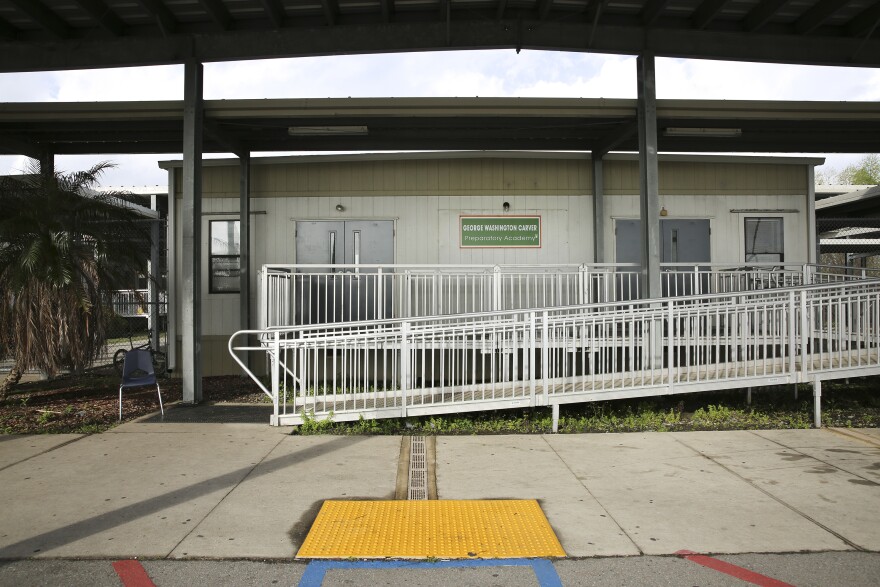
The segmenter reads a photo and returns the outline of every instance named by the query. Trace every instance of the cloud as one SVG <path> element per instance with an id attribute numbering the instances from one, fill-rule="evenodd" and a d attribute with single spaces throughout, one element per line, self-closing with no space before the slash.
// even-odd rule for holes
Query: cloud
<path id="1" fill-rule="evenodd" d="M 210 99 L 243 99 L 353 97 L 433 97 L 438 96 L 636 98 L 636 61 L 634 57 L 570 52 L 487 50 L 384 54 L 246 61 L 205 65 L 205 98 Z M 657 97 L 687 99 L 821 100 L 880 101 L 880 69 L 818 67 L 657 58 Z M 161 66 L 153 67 L 38 73 L 0 74 L 3 101 L 177 100 L 183 97 L 183 66 Z M 155 165 L 159 159 L 180 158 L 176 154 L 167 156 L 143 155 L 96 157 L 58 157 L 60 168 L 77 169 L 108 158 L 121 166 L 108 174 L 106 183 L 144 185 L 165 182 L 165 173 Z M 25 157 L 0 157 L 0 173 L 16 172 L 27 167 Z M 829 155 L 829 165 L 840 168 L 859 159 L 860 155 Z"/>
<path id="2" fill-rule="evenodd" d="M 183 66 L 154 66 L 148 67 L 30 73 L 0 74 L 0 87 L 4 87 L 3 100 L 10 102 L 60 101 L 64 102 L 178 100 L 183 98 Z"/>
<path id="3" fill-rule="evenodd" d="M 880 71 L 861 68 L 829 67 L 675 59 L 656 59 L 657 93 L 659 98 L 698 99 L 785 100 L 815 101 L 820 100 L 847 100 L 854 101 L 880 99 Z"/>

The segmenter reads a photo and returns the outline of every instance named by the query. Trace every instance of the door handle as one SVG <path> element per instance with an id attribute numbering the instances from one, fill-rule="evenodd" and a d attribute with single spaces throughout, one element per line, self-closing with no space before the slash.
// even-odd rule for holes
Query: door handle
<path id="1" fill-rule="evenodd" d="M 336 265 L 336 231 L 329 231 L 329 257 L 331 268 L 331 272 L 335 272 L 334 266 Z"/>
<path id="2" fill-rule="evenodd" d="M 354 260 L 355 268 L 354 273 L 359 276 L 359 268 L 361 256 L 361 231 L 357 230 L 353 232 L 353 238 Z"/>

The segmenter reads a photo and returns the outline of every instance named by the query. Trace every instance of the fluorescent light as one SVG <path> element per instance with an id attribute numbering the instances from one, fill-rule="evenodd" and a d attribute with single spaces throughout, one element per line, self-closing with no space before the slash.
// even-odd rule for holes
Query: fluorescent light
<path id="1" fill-rule="evenodd" d="M 693 127 L 667 127 L 664 132 L 665 136 L 680 137 L 738 137 L 742 135 L 742 130 L 738 128 L 715 128 Z"/>
<path id="2" fill-rule="evenodd" d="M 294 136 L 339 136 L 368 135 L 368 127 L 365 125 L 350 125 L 348 126 L 297 126 L 288 128 L 289 135 Z"/>

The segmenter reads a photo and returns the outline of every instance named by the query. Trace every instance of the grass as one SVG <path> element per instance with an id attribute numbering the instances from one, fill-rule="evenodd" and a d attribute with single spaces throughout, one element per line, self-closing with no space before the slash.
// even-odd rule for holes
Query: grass
<path id="1" fill-rule="evenodd" d="M 796 400 L 791 387 L 754 388 L 752 405 L 746 405 L 746 390 L 740 390 L 563 405 L 560 410 L 559 433 L 573 433 L 810 428 L 814 412 L 810 386 L 802 386 Z M 5 402 L 0 402 L 0 434 L 27 433 L 98 433 L 115 426 L 118 418 L 118 377 L 114 374 L 91 373 L 65 376 L 55 380 L 21 384 Z M 377 435 L 411 435 L 539 434 L 552 432 L 552 420 L 550 407 L 428 416 L 403 419 L 365 420 L 342 423 L 310 413 L 304 424 L 295 429 L 296 434 Z M 843 427 L 880 427 L 880 377 L 823 383 L 823 425 Z M 203 385 L 206 401 L 263 404 L 270 401 L 253 383 L 238 376 L 205 378 Z M 124 416 L 128 420 L 153 412 L 158 408 L 154 390 L 147 389 L 125 395 Z M 162 385 L 163 399 L 168 403 L 181 397 L 180 379 L 165 379 Z"/>
<path id="2" fill-rule="evenodd" d="M 627 400 L 604 401 L 561 406 L 558 432 L 563 433 L 593 433 L 663 431 L 780 429 L 810 428 L 813 423 L 813 406 L 812 391 L 809 386 L 800 386 L 796 400 L 791 386 L 753 389 L 751 406 L 746 403 L 746 390 L 734 390 Z M 544 407 L 394 419 L 372 420 L 361 419 L 355 422 L 333 422 L 331 417 L 317 419 L 311 414 L 295 432 L 302 435 L 323 434 L 350 435 L 452 435 L 549 433 L 552 429 L 551 408 Z M 850 427 L 880 427 L 880 377 L 823 383 L 822 426 Z"/>

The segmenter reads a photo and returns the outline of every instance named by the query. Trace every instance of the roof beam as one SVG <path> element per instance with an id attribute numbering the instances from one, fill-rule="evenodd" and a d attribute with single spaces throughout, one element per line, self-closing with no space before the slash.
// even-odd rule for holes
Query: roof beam
<path id="1" fill-rule="evenodd" d="M 539 0 L 538 5 L 538 14 L 539 20 L 545 20 L 553 4 L 553 0 Z"/>
<path id="2" fill-rule="evenodd" d="M 198 0 L 198 1 L 208 13 L 213 21 L 224 31 L 231 29 L 232 18 L 226 6 L 219 0 Z"/>
<path id="3" fill-rule="evenodd" d="M 17 29 L 11 25 L 4 19 L 0 18 L 0 38 L 10 40 L 15 38 L 17 31 Z"/>
<path id="4" fill-rule="evenodd" d="M 695 10 L 691 20 L 694 27 L 698 29 L 704 29 L 722 10 L 728 0 L 704 0 Z"/>
<path id="5" fill-rule="evenodd" d="M 850 35 L 858 37 L 870 37 L 880 24 L 880 2 L 876 2 L 873 6 L 868 8 L 857 15 L 848 23 L 846 27 Z"/>
<path id="6" fill-rule="evenodd" d="M 227 132 L 215 121 L 206 119 L 203 123 L 205 135 L 217 143 L 222 147 L 228 149 L 230 153 L 237 154 L 244 151 L 244 146 L 241 141 L 233 137 Z"/>
<path id="7" fill-rule="evenodd" d="M 282 28 L 284 23 L 285 14 L 280 0 L 260 0 L 261 3 L 268 17 L 272 22 L 275 28 Z"/>
<path id="8" fill-rule="evenodd" d="M 176 32 L 177 22 L 174 16 L 163 2 L 159 0 L 137 0 L 141 5 L 155 20 L 163 36 L 167 37 L 172 35 Z"/>
<path id="9" fill-rule="evenodd" d="M 645 5 L 641 12 L 640 17 L 641 22 L 647 27 L 651 26 L 655 23 L 666 4 L 666 0 L 649 0 Z"/>
<path id="10" fill-rule="evenodd" d="M 608 0 L 596 0 L 590 4 L 587 14 L 587 20 L 591 23 L 591 27 L 588 40 L 587 46 L 592 48 L 598 25 L 603 10 Z"/>
<path id="11" fill-rule="evenodd" d="M 785 5 L 790 0 L 767 0 L 758 3 L 756 7 L 751 10 L 744 19 L 744 25 L 746 30 L 752 32 L 756 31 L 765 26 L 781 7 Z"/>
<path id="12" fill-rule="evenodd" d="M 41 0 L 11 0 L 13 4 L 35 21 L 42 27 L 56 37 L 63 39 L 70 37 L 70 28 L 64 20 L 44 5 Z"/>
<path id="13" fill-rule="evenodd" d="M 648 51 L 663 57 L 691 58 L 819 65 L 845 65 L 849 67 L 880 67 L 880 39 L 833 36 L 800 35 L 775 27 L 773 33 L 752 34 L 730 30 L 701 31 L 690 28 L 653 27 L 648 30 L 636 26 L 604 22 L 595 31 L 592 45 L 587 45 L 594 27 L 583 19 L 538 22 L 534 17 L 522 21 L 510 19 L 511 9 L 506 20 L 458 20 L 449 31 L 446 22 L 395 22 L 394 26 L 331 27 L 321 24 L 308 27 L 286 27 L 271 35 L 264 30 L 238 30 L 233 33 L 207 31 L 196 36 L 174 35 L 167 38 L 126 36 L 96 42 L 40 40 L 29 42 L 4 42 L 0 57 L 0 72 L 155 65 L 180 63 L 187 55 L 194 55 L 203 62 L 284 57 L 429 51 L 452 48 L 467 49 L 530 47 L 552 50 L 632 54 Z"/>
<path id="14" fill-rule="evenodd" d="M 816 4 L 801 16 L 795 23 L 795 29 L 797 33 L 802 35 L 809 34 L 825 22 L 845 4 L 837 0 L 822 0 Z"/>
<path id="15" fill-rule="evenodd" d="M 391 22 L 391 18 L 395 11 L 394 0 L 380 0 L 380 6 L 382 17 L 384 22 Z"/>
<path id="16" fill-rule="evenodd" d="M 114 36 L 122 36 L 125 31 L 125 23 L 109 8 L 104 0 L 76 0 L 76 3 L 85 11 L 103 28 Z"/>
<path id="17" fill-rule="evenodd" d="M 501 20 L 504 18 L 504 14 L 509 0 L 498 0 L 498 4 L 497 8 L 496 15 L 497 20 Z"/>
<path id="18" fill-rule="evenodd" d="M 606 134 L 596 141 L 591 147 L 591 153 L 594 159 L 603 157 L 624 143 L 630 140 L 637 135 L 638 129 L 638 125 L 636 120 L 632 120 L 617 128 L 612 132 Z"/>
<path id="19" fill-rule="evenodd" d="M 337 0 L 321 0 L 321 2 L 327 25 L 332 27 L 336 24 L 338 13 L 339 15 L 339 8 Z"/>
<path id="20" fill-rule="evenodd" d="M 4 152 L 11 155 L 24 155 L 35 159 L 39 159 L 42 153 L 42 149 L 35 143 L 23 137 L 14 134 L 0 133 L 0 152 Z"/>

